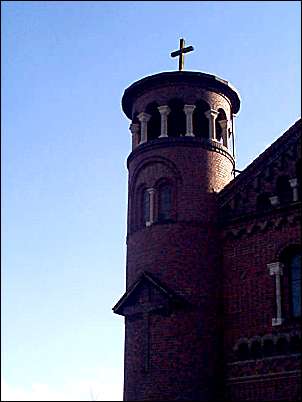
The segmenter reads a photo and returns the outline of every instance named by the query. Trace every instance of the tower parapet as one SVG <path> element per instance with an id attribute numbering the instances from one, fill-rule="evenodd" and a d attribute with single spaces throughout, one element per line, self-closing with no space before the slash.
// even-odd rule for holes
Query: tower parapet
<path id="1" fill-rule="evenodd" d="M 239 110 L 240 100 L 238 92 L 233 88 L 229 82 L 213 75 L 197 72 L 178 71 L 174 72 L 166 72 L 147 77 L 136 82 L 125 91 L 122 101 L 122 106 L 125 113 L 131 121 L 131 132 L 134 137 L 133 144 L 133 149 L 142 144 L 151 140 L 182 136 L 209 140 L 214 145 L 221 144 L 233 155 L 233 136 L 234 132 L 233 117 Z"/>

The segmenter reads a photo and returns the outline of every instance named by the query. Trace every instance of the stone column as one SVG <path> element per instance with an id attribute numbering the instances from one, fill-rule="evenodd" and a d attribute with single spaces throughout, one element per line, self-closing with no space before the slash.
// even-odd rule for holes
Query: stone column
<path id="1" fill-rule="evenodd" d="M 139 124 L 135 123 L 131 123 L 129 128 L 131 132 L 132 136 L 132 149 L 134 149 L 138 144 L 138 138 L 139 128 Z"/>
<path id="2" fill-rule="evenodd" d="M 154 223 L 155 213 L 155 190 L 156 189 L 152 188 L 147 189 L 147 190 L 149 194 L 150 200 L 150 209 L 149 220 L 150 221 L 146 222 L 146 226 L 150 226 Z"/>
<path id="3" fill-rule="evenodd" d="M 159 138 L 168 137 L 167 128 L 168 128 L 167 123 L 167 117 L 171 110 L 170 109 L 167 105 L 162 105 L 164 106 L 159 106 L 158 109 L 160 113 L 161 117 L 161 133 L 159 137 Z"/>
<path id="4" fill-rule="evenodd" d="M 217 141 L 216 136 L 216 131 L 215 122 L 217 115 L 218 117 L 218 112 L 215 110 L 211 109 L 205 112 L 205 116 L 209 119 L 209 123 L 210 139 Z"/>
<path id="5" fill-rule="evenodd" d="M 139 145 L 144 143 L 147 142 L 147 124 L 151 117 L 152 116 L 144 112 L 141 112 L 137 117 L 141 124 L 141 139 Z"/>
<path id="6" fill-rule="evenodd" d="M 186 132 L 185 136 L 189 136 L 194 137 L 193 128 L 193 112 L 196 107 L 195 105 L 184 105 L 184 111 L 186 115 Z"/>
<path id="7" fill-rule="evenodd" d="M 227 139 L 228 133 L 228 120 L 221 120 L 218 122 L 220 125 L 222 130 L 222 134 L 223 144 L 227 149 L 228 147 L 228 137 Z"/>
<path id="8" fill-rule="evenodd" d="M 273 263 L 267 264 L 268 269 L 271 276 L 275 275 L 275 279 L 276 301 L 276 317 L 272 319 L 272 326 L 274 326 L 281 325 L 283 320 L 282 320 L 281 299 L 281 283 L 280 278 L 282 274 L 283 276 L 283 264 L 279 262 L 277 262 Z"/>
<path id="9" fill-rule="evenodd" d="M 293 202 L 298 201 L 298 182 L 297 178 L 294 178 L 289 180 L 290 185 L 293 190 Z"/>

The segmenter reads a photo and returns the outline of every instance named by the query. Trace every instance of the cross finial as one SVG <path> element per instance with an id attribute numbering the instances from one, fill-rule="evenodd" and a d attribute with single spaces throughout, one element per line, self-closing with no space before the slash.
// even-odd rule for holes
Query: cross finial
<path id="1" fill-rule="evenodd" d="M 179 56 L 179 71 L 182 71 L 184 68 L 184 53 L 186 53 L 194 50 L 193 46 L 191 46 L 185 47 L 185 42 L 183 38 L 181 38 L 180 41 L 180 46 L 179 50 L 175 51 L 171 53 L 171 57 L 175 57 Z"/>

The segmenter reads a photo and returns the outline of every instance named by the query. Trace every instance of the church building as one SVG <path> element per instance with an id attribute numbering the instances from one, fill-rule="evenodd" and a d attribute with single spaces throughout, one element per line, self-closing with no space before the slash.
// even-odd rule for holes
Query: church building
<path id="1" fill-rule="evenodd" d="M 201 72 L 183 71 L 183 54 L 194 49 L 190 46 L 186 48 L 182 39 L 179 50 L 170 55 L 179 57 L 179 71 L 164 72 L 142 78 L 126 89 L 122 99 L 122 109 L 131 122 L 132 150 L 126 161 L 129 173 L 128 197 L 126 291 L 113 308 L 114 313 L 125 316 L 124 377 L 124 400 L 133 401 L 295 401 L 301 398 L 301 119 L 296 122 L 248 166 L 241 172 L 236 171 L 234 147 L 234 119 L 240 108 L 240 95 L 227 80 Z"/>

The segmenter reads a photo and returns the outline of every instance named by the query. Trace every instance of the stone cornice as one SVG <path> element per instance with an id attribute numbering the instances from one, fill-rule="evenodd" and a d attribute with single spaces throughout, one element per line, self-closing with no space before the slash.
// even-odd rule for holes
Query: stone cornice
<path id="1" fill-rule="evenodd" d="M 200 72 L 190 71 L 172 71 L 170 72 L 164 72 L 146 77 L 133 83 L 132 85 L 125 90 L 122 100 L 122 108 L 128 118 L 132 119 L 132 106 L 136 98 L 148 91 L 170 85 L 188 84 L 211 91 L 224 94 L 232 102 L 233 113 L 238 113 L 240 106 L 240 96 L 236 89 L 227 81 L 217 76 Z"/>
<path id="2" fill-rule="evenodd" d="M 179 146 L 189 147 L 202 148 L 212 151 L 217 152 L 227 157 L 231 162 L 234 167 L 234 159 L 224 146 L 217 142 L 209 139 L 205 139 L 193 137 L 166 137 L 164 138 L 159 138 L 140 145 L 131 152 L 127 159 L 127 166 L 129 169 L 129 164 L 135 157 L 141 153 L 147 152 L 151 150 L 155 150 L 159 148 L 165 148 Z"/>

